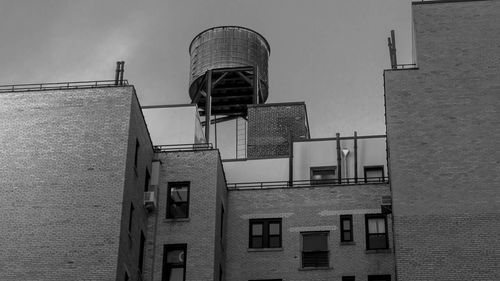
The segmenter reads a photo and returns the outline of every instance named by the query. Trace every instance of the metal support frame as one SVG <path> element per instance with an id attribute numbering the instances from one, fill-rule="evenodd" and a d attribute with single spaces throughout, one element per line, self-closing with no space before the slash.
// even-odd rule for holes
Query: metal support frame
<path id="1" fill-rule="evenodd" d="M 206 74 L 207 78 L 207 92 L 205 108 L 205 113 L 206 111 L 205 118 L 205 125 L 206 123 L 205 130 L 205 135 L 206 143 L 209 143 L 210 131 L 211 108 L 211 104 L 212 80 L 212 70 L 208 70 Z"/>
<path id="2" fill-rule="evenodd" d="M 339 184 L 342 183 L 342 178 L 341 157 L 340 139 L 340 133 L 336 133 L 336 142 L 337 156 L 338 178 L 338 182 Z"/>
<path id="3" fill-rule="evenodd" d="M 358 154 L 357 137 L 357 133 L 358 132 L 354 131 L 354 177 L 355 183 L 358 183 Z"/>

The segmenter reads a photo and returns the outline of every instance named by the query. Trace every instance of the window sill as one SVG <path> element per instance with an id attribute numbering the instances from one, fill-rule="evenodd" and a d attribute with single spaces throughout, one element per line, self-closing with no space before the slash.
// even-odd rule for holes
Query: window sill
<path id="1" fill-rule="evenodd" d="M 248 248 L 247 251 L 250 252 L 272 252 L 283 251 L 283 248 L 281 247 L 279 248 Z"/>
<path id="2" fill-rule="evenodd" d="M 352 241 L 347 241 L 343 242 L 340 242 L 339 245 L 342 246 L 352 245 L 356 245 L 356 242 Z"/>
<path id="3" fill-rule="evenodd" d="M 165 217 L 164 222 L 189 222 L 190 220 L 190 218 L 166 218 Z"/>
<path id="4" fill-rule="evenodd" d="M 379 249 L 369 250 L 365 250 L 366 255 L 367 254 L 371 254 L 388 253 L 392 253 L 392 249 L 388 248 L 389 249 Z"/>
<path id="5" fill-rule="evenodd" d="M 333 267 L 309 267 L 305 268 L 300 268 L 297 270 L 301 271 L 305 271 L 318 270 L 333 270 Z"/>

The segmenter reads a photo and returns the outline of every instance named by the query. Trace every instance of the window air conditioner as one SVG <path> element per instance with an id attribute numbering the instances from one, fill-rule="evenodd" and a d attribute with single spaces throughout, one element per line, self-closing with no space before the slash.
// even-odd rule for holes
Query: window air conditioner
<path id="1" fill-rule="evenodd" d="M 152 210 L 156 207 L 155 198 L 155 192 L 153 191 L 146 191 L 148 192 L 144 192 L 144 206 L 145 206 L 147 210 Z"/>

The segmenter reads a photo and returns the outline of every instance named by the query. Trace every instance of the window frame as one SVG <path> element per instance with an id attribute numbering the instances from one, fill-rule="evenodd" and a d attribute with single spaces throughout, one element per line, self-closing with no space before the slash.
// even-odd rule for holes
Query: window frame
<path id="1" fill-rule="evenodd" d="M 134 167 L 136 167 L 137 169 L 138 163 L 138 156 L 139 152 L 140 144 L 138 139 L 136 139 L 135 151 L 134 156 Z"/>
<path id="2" fill-rule="evenodd" d="M 340 238 L 341 242 L 352 242 L 354 241 L 353 236 L 353 216 L 351 215 L 340 215 Z M 348 230 L 344 229 L 344 221 L 349 221 L 349 228 Z M 349 233 L 350 235 L 350 239 L 346 239 L 344 234 L 346 233 Z"/>
<path id="3" fill-rule="evenodd" d="M 389 249 L 389 243 L 387 221 L 387 216 L 384 214 L 365 214 L 365 224 L 366 244 L 366 250 L 382 250 Z M 374 234 L 369 233 L 369 220 L 371 219 L 384 219 L 384 223 L 385 231 L 384 235 L 385 237 L 385 247 L 380 248 L 373 248 L 370 244 L 370 236 L 382 236 L 382 234 L 380 233 L 372 233 Z"/>
<path id="4" fill-rule="evenodd" d="M 184 219 L 189 218 L 190 193 L 190 182 L 188 181 L 184 181 L 180 182 L 168 182 L 167 192 L 166 217 L 168 219 Z M 171 207 L 174 202 L 171 197 L 171 192 L 172 188 L 177 188 L 179 187 L 187 187 L 187 196 L 186 201 L 175 201 L 175 203 L 181 203 L 186 205 L 186 215 L 182 217 L 175 216 L 172 214 Z"/>
<path id="5" fill-rule="evenodd" d="M 144 262 L 145 246 L 146 238 L 143 231 L 141 229 L 140 244 L 139 251 L 139 255 L 138 268 L 141 275 L 142 275 L 144 267 Z"/>
<path id="6" fill-rule="evenodd" d="M 384 182 L 385 180 L 385 174 L 384 165 L 374 165 L 372 166 L 365 166 L 363 167 L 364 173 L 364 177 L 365 183 L 372 182 Z M 379 180 L 376 181 L 372 179 L 369 180 L 367 177 L 367 172 L 369 171 L 381 171 L 382 173 L 382 175 Z"/>
<path id="7" fill-rule="evenodd" d="M 183 281 L 187 280 L 186 279 L 186 272 L 187 250 L 187 244 L 164 244 L 163 256 L 162 267 L 162 281 L 170 281 L 168 276 L 167 275 L 168 269 L 173 268 L 183 268 Z M 167 255 L 169 251 L 174 251 L 176 250 L 182 250 L 184 253 L 184 259 L 182 264 L 169 264 L 167 261 Z"/>
<path id="8" fill-rule="evenodd" d="M 248 245 L 249 249 L 271 249 L 282 248 L 282 218 L 267 218 L 263 219 L 249 219 L 249 243 Z M 279 223 L 279 235 L 273 235 L 269 234 L 270 230 L 270 224 Z M 262 235 L 253 235 L 253 224 L 262 224 Z M 278 236 L 279 240 L 279 246 L 275 247 L 270 247 L 270 240 L 271 236 Z M 258 247 L 253 244 L 253 237 L 262 237 L 262 247 Z"/>
<path id="9" fill-rule="evenodd" d="M 391 281 L 391 275 L 389 274 L 385 274 L 387 275 L 368 275 L 368 281 L 382 281 L 380 280 L 387 281 Z"/>
<path id="10" fill-rule="evenodd" d="M 128 228 L 128 232 L 130 236 L 132 232 L 133 217 L 135 209 L 135 208 L 132 202 L 130 204 L 129 213 Z"/>
<path id="11" fill-rule="evenodd" d="M 327 184 L 336 183 L 338 180 L 337 170 L 337 166 L 313 166 L 315 167 L 310 167 L 310 181 L 311 185 L 316 185 Z M 313 179 L 314 175 L 314 172 L 321 171 L 330 171 L 328 170 L 333 170 L 333 179 L 323 179 L 317 180 Z"/>
<path id="12" fill-rule="evenodd" d="M 329 240 L 330 232 L 328 231 L 313 231 L 309 232 L 301 232 L 301 268 L 304 269 L 319 269 L 330 268 L 330 253 Z M 320 251 L 304 251 L 304 236 L 308 236 L 309 235 L 322 235 L 326 236 L 326 250 Z M 304 253 L 326 253 L 327 262 L 327 266 L 304 266 Z"/>

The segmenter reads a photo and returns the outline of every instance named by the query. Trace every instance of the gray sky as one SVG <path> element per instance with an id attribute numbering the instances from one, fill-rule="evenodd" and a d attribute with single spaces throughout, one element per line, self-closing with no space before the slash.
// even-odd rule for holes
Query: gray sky
<path id="1" fill-rule="evenodd" d="M 271 52 L 269 64 L 269 102 L 306 101 L 312 137 L 327 137 L 339 132 L 343 135 L 351 135 L 355 129 L 360 135 L 385 133 L 383 101 L 383 70 L 390 67 L 387 44 L 390 29 L 396 30 L 399 63 L 411 63 L 411 19 L 410 0 L 165 0 L 159 1 L 99 0 L 42 0 L 0 0 L 0 85 L 11 84 L 113 79 L 116 60 L 125 60 L 125 78 L 135 86 L 142 105 L 188 103 L 189 62 L 188 47 L 193 37 L 206 28 L 221 25 L 238 25 L 248 27 L 262 34 L 270 42 Z"/>

